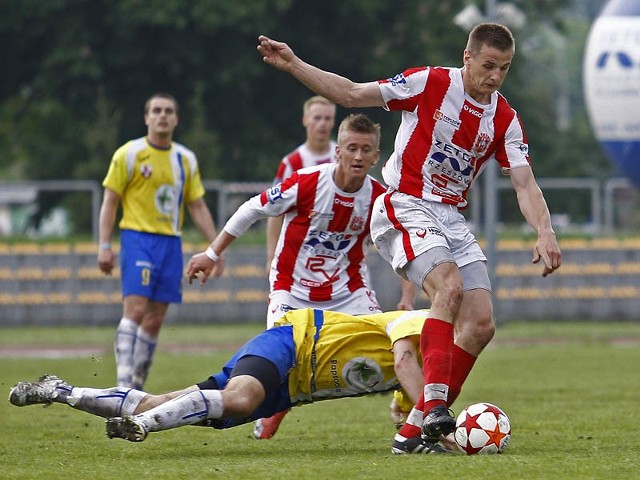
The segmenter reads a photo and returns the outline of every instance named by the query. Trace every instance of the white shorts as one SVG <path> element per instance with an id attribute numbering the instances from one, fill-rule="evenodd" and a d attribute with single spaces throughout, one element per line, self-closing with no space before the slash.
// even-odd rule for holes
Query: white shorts
<path id="1" fill-rule="evenodd" d="M 335 311 L 352 315 L 356 315 L 376 313 L 381 313 L 382 311 L 379 305 L 374 291 L 366 288 L 360 288 L 343 299 L 339 301 L 332 300 L 324 302 L 315 302 L 308 300 L 302 300 L 291 295 L 288 291 L 276 290 L 269 295 L 269 302 L 267 316 L 267 328 L 271 328 L 275 322 L 283 316 L 289 311 L 297 309 L 310 308 Z"/>
<path id="2" fill-rule="evenodd" d="M 450 251 L 458 267 L 462 267 L 476 261 L 487 261 L 475 237 L 468 228 L 464 217 L 455 206 L 422 200 L 412 196 L 393 191 L 380 196 L 376 200 L 373 207 L 371 223 L 371 237 L 381 256 L 399 273 L 406 265 L 421 254 L 435 247 L 444 247 Z"/>

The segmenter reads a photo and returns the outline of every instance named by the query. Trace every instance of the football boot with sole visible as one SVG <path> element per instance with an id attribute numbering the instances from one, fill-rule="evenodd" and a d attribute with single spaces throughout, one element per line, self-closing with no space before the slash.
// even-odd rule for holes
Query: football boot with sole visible
<path id="1" fill-rule="evenodd" d="M 45 374 L 36 382 L 18 382 L 10 391 L 9 400 L 12 405 L 20 407 L 28 405 L 39 404 L 50 405 L 58 397 L 60 393 L 58 389 L 61 388 L 70 394 L 71 388 L 65 381 L 54 375 Z"/>
<path id="2" fill-rule="evenodd" d="M 130 416 L 126 415 L 122 417 L 115 417 L 109 418 L 106 422 L 106 433 L 109 438 L 121 438 L 133 442 L 141 442 L 145 440 L 148 434 L 146 427 L 140 422 Z"/>

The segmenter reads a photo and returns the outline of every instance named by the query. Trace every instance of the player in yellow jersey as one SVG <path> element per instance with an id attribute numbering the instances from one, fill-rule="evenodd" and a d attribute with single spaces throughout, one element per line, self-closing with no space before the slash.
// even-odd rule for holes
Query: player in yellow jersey
<path id="1" fill-rule="evenodd" d="M 358 396 L 395 390 L 400 384 L 415 403 L 422 394 L 423 376 L 419 360 L 419 338 L 427 311 L 398 311 L 358 316 L 311 309 L 301 309 L 287 313 L 274 327 L 263 332 L 248 342 L 217 372 L 204 381 L 179 391 L 156 395 L 129 388 L 118 387 L 99 389 L 72 386 L 56 376 L 45 375 L 37 382 L 20 382 L 12 388 L 9 399 L 16 406 L 57 402 L 69 405 L 76 409 L 107 418 L 107 435 L 135 442 L 143 441 L 149 433 L 190 425 L 203 425 L 224 429 L 267 417 L 293 406 L 324 400 Z M 400 442 L 394 439 L 392 453 L 446 453 L 440 444 L 417 436 Z"/>
<path id="2" fill-rule="evenodd" d="M 183 262 L 181 236 L 185 204 L 194 223 L 210 243 L 215 238 L 216 231 L 211 214 L 204 200 L 205 191 L 202 184 L 195 154 L 184 146 L 173 141 L 173 134 L 178 122 L 178 104 L 174 97 L 165 93 L 156 93 L 147 100 L 143 113 L 148 135 L 125 143 L 114 154 L 107 174 L 103 182 L 104 196 L 99 219 L 99 236 L 98 265 L 101 271 L 109 276 L 113 270 L 116 261 L 110 244 L 119 204 L 122 203 L 122 218 L 120 222 L 120 258 L 123 304 L 123 314 L 116 331 L 114 344 L 118 386 L 142 388 L 148 374 L 160 330 L 170 303 L 181 303 Z M 223 262 L 216 266 L 215 276 L 219 276 L 225 267 Z"/>

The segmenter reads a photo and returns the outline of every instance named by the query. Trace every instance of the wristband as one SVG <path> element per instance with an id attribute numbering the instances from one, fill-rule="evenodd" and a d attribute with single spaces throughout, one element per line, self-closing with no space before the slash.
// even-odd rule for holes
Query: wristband
<path id="1" fill-rule="evenodd" d="M 109 250 L 112 248 L 112 244 L 110 243 L 100 243 L 99 245 L 99 249 L 102 250 Z"/>
<path id="2" fill-rule="evenodd" d="M 220 258 L 218 254 L 210 247 L 208 247 L 205 251 L 205 255 L 211 260 L 214 262 L 218 262 L 219 258 Z"/>

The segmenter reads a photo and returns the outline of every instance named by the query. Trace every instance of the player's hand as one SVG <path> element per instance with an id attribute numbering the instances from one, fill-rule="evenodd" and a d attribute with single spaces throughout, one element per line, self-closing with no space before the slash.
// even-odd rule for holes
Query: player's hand
<path id="1" fill-rule="evenodd" d="M 409 412 L 403 412 L 396 398 L 393 397 L 389 408 L 390 410 L 390 418 L 397 430 L 400 430 L 404 425 L 409 415 Z"/>
<path id="2" fill-rule="evenodd" d="M 532 263 L 537 264 L 542 260 L 544 265 L 542 276 L 545 277 L 553 272 L 561 266 L 561 252 L 554 233 L 550 232 L 548 233 L 540 234 L 533 251 Z"/>
<path id="3" fill-rule="evenodd" d="M 111 249 L 99 249 L 98 254 L 97 261 L 100 271 L 107 275 L 111 275 L 113 269 L 115 265 L 115 257 Z"/>
<path id="4" fill-rule="evenodd" d="M 215 262 L 208 257 L 204 252 L 193 255 L 187 264 L 186 275 L 190 285 L 195 278 L 199 280 L 200 285 L 204 285 L 209 277 L 212 275 L 216 278 L 220 277 L 224 270 L 225 263 L 223 257 L 221 257 Z"/>
<path id="5" fill-rule="evenodd" d="M 411 282 L 405 279 L 401 279 L 401 298 L 396 307 L 397 310 L 401 310 L 410 311 L 414 310 L 415 305 L 416 293 L 416 289 L 415 285 Z"/>
<path id="6" fill-rule="evenodd" d="M 259 43 L 257 47 L 258 52 L 262 55 L 264 63 L 265 63 L 283 71 L 287 71 L 290 65 L 296 57 L 291 48 L 285 43 L 273 40 L 261 34 L 258 39 Z"/>
<path id="7" fill-rule="evenodd" d="M 398 310 L 409 311 L 413 311 L 414 309 L 414 305 L 412 302 L 402 301 L 402 300 L 397 304 L 396 309 Z"/>
<path id="8" fill-rule="evenodd" d="M 212 275 L 214 278 L 218 278 L 222 275 L 226 265 L 225 263 L 225 259 L 223 255 L 220 255 L 219 260 L 215 263 Z"/>

